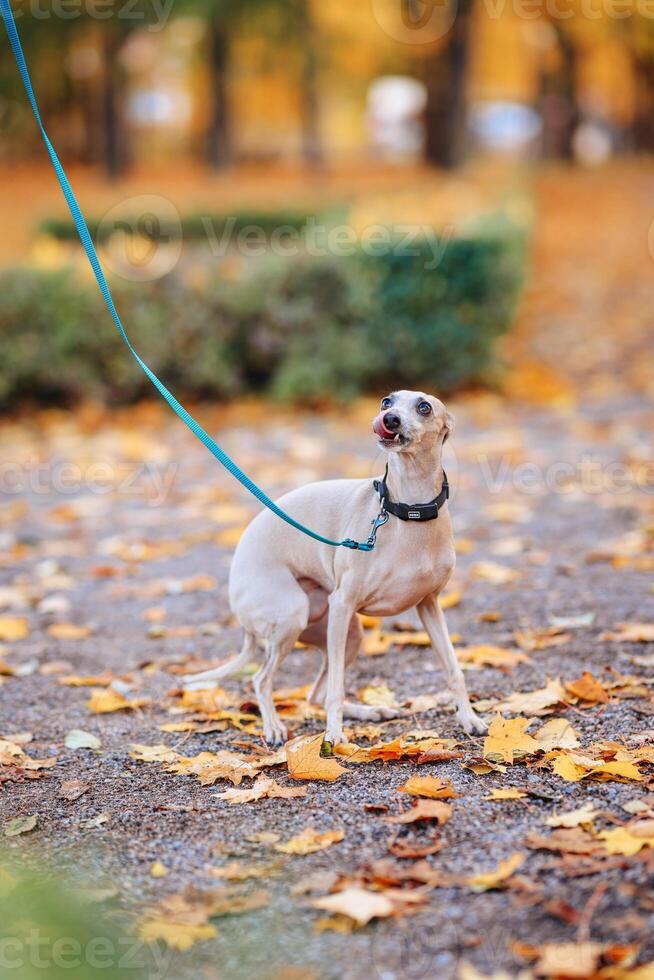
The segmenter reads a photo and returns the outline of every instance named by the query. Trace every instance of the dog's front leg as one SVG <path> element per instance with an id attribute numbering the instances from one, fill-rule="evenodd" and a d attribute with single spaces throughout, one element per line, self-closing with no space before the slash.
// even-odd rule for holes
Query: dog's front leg
<path id="1" fill-rule="evenodd" d="M 354 610 L 352 602 L 347 599 L 343 592 L 339 590 L 330 595 L 327 638 L 327 658 L 328 662 L 327 683 L 327 692 L 325 702 L 327 721 L 326 740 L 336 745 L 343 741 L 343 718 L 345 653 L 350 625 Z"/>
<path id="2" fill-rule="evenodd" d="M 480 734 L 486 731 L 487 727 L 483 721 L 474 711 L 471 706 L 463 673 L 451 642 L 444 614 L 439 604 L 437 595 L 430 595 L 417 606 L 418 613 L 425 629 L 429 636 L 435 654 L 444 669 L 449 687 L 454 697 L 457 719 L 468 734 Z"/>

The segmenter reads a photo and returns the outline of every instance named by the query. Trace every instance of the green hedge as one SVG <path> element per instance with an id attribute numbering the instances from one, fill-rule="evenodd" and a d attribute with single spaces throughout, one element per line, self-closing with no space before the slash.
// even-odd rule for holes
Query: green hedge
<path id="1" fill-rule="evenodd" d="M 519 236 L 503 227 L 474 238 L 450 241 L 436 270 L 425 271 L 432 255 L 426 243 L 421 254 L 378 257 L 261 259 L 239 281 L 218 281 L 202 287 L 190 285 L 175 273 L 150 284 L 113 283 L 117 306 L 137 349 L 161 378 L 178 394 L 222 399 L 254 391 L 309 402 L 347 398 L 361 392 L 400 386 L 420 386 L 442 392 L 483 380 L 493 363 L 493 342 L 509 327 L 522 277 L 524 244 Z M 127 403 L 150 393 L 151 388 L 123 344 L 92 282 L 80 282 L 72 273 L 22 269 L 0 271 L 0 406 L 6 408 L 21 402 L 70 402 L 87 397 Z"/>

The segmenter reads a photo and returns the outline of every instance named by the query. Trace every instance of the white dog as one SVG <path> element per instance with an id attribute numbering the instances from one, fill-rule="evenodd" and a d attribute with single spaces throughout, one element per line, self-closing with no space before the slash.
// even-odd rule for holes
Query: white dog
<path id="1" fill-rule="evenodd" d="M 396 716 L 394 711 L 344 703 L 345 668 L 354 661 L 361 647 L 362 632 L 357 613 L 383 617 L 398 615 L 415 606 L 454 696 L 458 720 L 467 733 L 482 733 L 487 727 L 471 708 L 464 680 L 437 597 L 455 569 L 455 554 L 450 516 L 447 505 L 448 488 L 441 461 L 443 444 L 453 429 L 453 419 L 439 400 L 424 393 L 402 390 L 385 397 L 372 427 L 388 457 L 386 481 L 339 480 L 316 482 L 286 494 L 277 503 L 295 518 L 333 539 L 358 538 L 383 509 L 389 517 L 380 529 L 373 553 L 333 548 L 302 535 L 264 509 L 246 529 L 237 547 L 230 571 L 230 606 L 246 632 L 242 654 L 222 667 L 186 679 L 189 686 L 201 686 L 237 671 L 252 659 L 259 645 L 265 650 L 265 662 L 253 679 L 268 744 L 280 744 L 288 735 L 272 701 L 275 670 L 299 639 L 323 651 L 323 665 L 309 699 L 325 706 L 327 717 L 326 739 L 334 744 L 343 741 L 343 716 L 369 720 Z"/>

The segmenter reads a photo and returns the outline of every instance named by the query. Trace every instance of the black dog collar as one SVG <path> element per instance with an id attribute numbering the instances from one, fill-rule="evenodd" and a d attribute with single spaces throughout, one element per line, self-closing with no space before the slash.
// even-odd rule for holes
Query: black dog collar
<path id="1" fill-rule="evenodd" d="M 395 503 L 390 500 L 387 484 L 388 465 L 382 480 L 374 480 L 374 487 L 379 496 L 383 509 L 403 521 L 425 522 L 437 519 L 439 515 L 439 511 L 449 498 L 449 484 L 445 472 L 441 490 L 437 497 L 427 503 L 410 505 L 399 502 Z"/>

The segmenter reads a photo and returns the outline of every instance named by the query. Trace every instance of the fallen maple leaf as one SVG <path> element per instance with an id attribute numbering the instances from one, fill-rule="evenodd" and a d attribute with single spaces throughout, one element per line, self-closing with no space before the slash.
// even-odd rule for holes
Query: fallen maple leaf
<path id="1" fill-rule="evenodd" d="M 625 642 L 637 643 L 635 642 L 650 643 L 654 643 L 654 624 L 650 623 L 620 623 L 617 631 L 605 633 L 599 638 L 604 641 Z"/>
<path id="2" fill-rule="evenodd" d="M 382 893 L 352 886 L 332 895 L 313 900 L 310 904 L 315 908 L 345 916 L 355 921 L 359 926 L 363 926 L 375 918 L 387 918 L 397 913 L 397 906 L 387 897 Z"/>
<path id="3" fill-rule="evenodd" d="M 599 811 L 595 809 L 591 802 L 587 802 L 583 806 L 572 811 L 554 815 L 546 819 L 546 824 L 551 827 L 556 828 L 560 827 L 565 828 L 572 828 L 593 823 L 594 819 L 599 815 Z"/>
<path id="4" fill-rule="evenodd" d="M 467 884 L 475 891 L 482 892 L 502 887 L 513 875 L 518 868 L 524 863 L 524 855 L 515 852 L 511 857 L 500 862 L 497 869 L 492 872 L 479 874 L 467 880 Z"/>
<path id="5" fill-rule="evenodd" d="M 507 763 L 513 764 L 516 753 L 529 754 L 537 751 L 539 747 L 537 741 L 525 732 L 530 723 L 529 719 L 521 718 L 505 720 L 498 713 L 491 724 L 485 739 L 483 753 L 484 757 L 493 757 L 498 756 Z"/>
<path id="6" fill-rule="evenodd" d="M 582 701 L 592 704 L 601 703 L 606 703 L 608 700 L 608 695 L 606 690 L 601 683 L 594 678 L 592 674 L 585 672 L 581 677 L 570 682 L 565 682 L 565 687 L 568 693 Z"/>
<path id="7" fill-rule="evenodd" d="M 55 639 L 67 641 L 75 641 L 84 639 L 90 636 L 92 631 L 90 626 L 81 625 L 77 625 L 69 623 L 56 623 L 49 626 L 47 631 L 49 636 Z"/>
<path id="8" fill-rule="evenodd" d="M 514 692 L 507 698 L 495 706 L 498 711 L 504 713 L 512 713 L 536 716 L 550 712 L 557 704 L 566 702 L 566 691 L 558 678 L 554 680 L 549 680 L 544 688 L 528 692 Z"/>
<path id="9" fill-rule="evenodd" d="M 384 818 L 386 823 L 393 824 L 407 824 L 422 821 L 436 820 L 439 825 L 443 825 L 451 818 L 453 810 L 451 806 L 436 799 L 415 799 L 412 804 L 411 808 L 395 816 Z"/>
<path id="10" fill-rule="evenodd" d="M 321 754 L 324 737 L 323 733 L 312 736 L 301 736 L 290 741 L 285 745 L 289 776 L 296 779 L 331 781 L 338 779 L 347 770 L 333 758 L 325 758 Z"/>
<path id="11" fill-rule="evenodd" d="M 510 669 L 521 663 L 529 663 L 530 659 L 525 653 L 518 650 L 513 650 L 497 646 L 481 644 L 467 647 L 457 647 L 456 652 L 459 661 L 463 664 L 479 667 L 485 666 Z"/>
<path id="12" fill-rule="evenodd" d="M 251 789 L 230 789 L 218 794 L 218 798 L 227 801 L 231 806 L 253 802 L 266 798 L 275 799 L 275 798 L 288 799 L 305 796 L 307 791 L 305 787 L 290 788 L 282 787 L 271 778 L 260 774 Z"/>
<path id="13" fill-rule="evenodd" d="M 471 572 L 472 578 L 483 580 L 496 585 L 504 585 L 514 583 L 520 579 L 520 573 L 512 568 L 490 561 L 482 561 L 475 563 L 472 567 Z"/>
<path id="14" fill-rule="evenodd" d="M 90 788 L 90 784 L 77 779 L 62 781 L 59 792 L 59 797 L 70 802 L 74 802 L 87 792 Z"/>
<path id="15" fill-rule="evenodd" d="M 87 706 L 90 711 L 97 714 L 103 714 L 126 710 L 135 710 L 149 703 L 148 699 L 136 699 L 130 700 L 115 690 L 110 688 L 106 689 L 97 689 L 92 691 L 90 699 L 87 702 Z"/>
<path id="16" fill-rule="evenodd" d="M 17 818 L 8 822 L 4 827 L 4 835 L 11 838 L 17 836 L 30 832 L 36 828 L 38 821 L 38 815 L 30 815 Z"/>
<path id="17" fill-rule="evenodd" d="M 360 690 L 357 695 L 360 701 L 365 704 L 370 706 L 399 707 L 394 693 L 387 685 L 383 684 L 378 686 L 370 685 Z"/>
<path id="18" fill-rule="evenodd" d="M 489 795 L 482 798 L 486 801 L 497 802 L 502 801 L 521 800 L 525 799 L 528 795 L 526 791 L 516 788 L 509 788 L 505 789 L 492 789 Z"/>
<path id="19" fill-rule="evenodd" d="M 398 787 L 398 792 L 401 792 L 420 797 L 431 799 L 439 799 L 456 798 L 461 795 L 456 793 L 449 781 L 444 781 L 432 776 L 412 776 L 402 786 Z"/>
<path id="20" fill-rule="evenodd" d="M 614 829 L 602 832 L 597 836 L 605 842 L 606 850 L 609 855 L 617 854 L 629 857 L 637 853 L 645 847 L 654 848 L 654 820 L 643 820 L 625 827 L 618 827 Z"/>
<path id="21" fill-rule="evenodd" d="M 285 843 L 275 845 L 275 850 L 286 854 L 301 855 L 306 855 L 324 850 L 343 840 L 346 834 L 342 830 L 319 832 L 311 827 L 307 827 L 298 835 L 290 839 Z"/>
<path id="22" fill-rule="evenodd" d="M 578 734 L 565 718 L 555 718 L 545 723 L 538 731 L 534 733 L 534 737 L 540 749 L 546 753 L 557 749 L 573 749 L 579 747 Z"/>
<path id="23" fill-rule="evenodd" d="M 25 639 L 29 634 L 28 620 L 24 617 L 0 617 L 0 641 L 7 642 L 12 642 Z"/>

